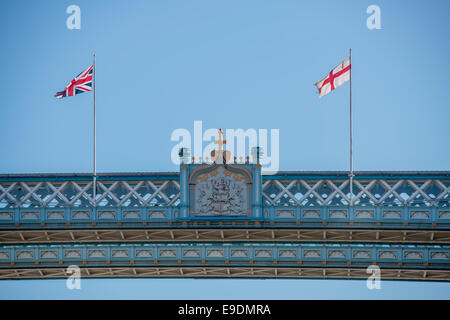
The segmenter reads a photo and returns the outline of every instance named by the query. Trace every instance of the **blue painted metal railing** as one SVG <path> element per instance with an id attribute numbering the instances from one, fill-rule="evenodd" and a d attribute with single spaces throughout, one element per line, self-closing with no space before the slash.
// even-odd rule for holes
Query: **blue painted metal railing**
<path id="1" fill-rule="evenodd" d="M 450 172 L 357 172 L 354 180 L 353 195 L 349 194 L 349 182 L 345 172 L 283 172 L 276 175 L 263 176 L 263 218 L 256 221 L 250 218 L 236 219 L 237 223 L 232 224 L 225 218 L 221 221 L 206 218 L 183 221 L 178 217 L 180 189 L 178 173 L 102 174 L 98 176 L 97 197 L 93 200 L 92 176 L 85 174 L 51 175 L 0 175 L 0 229 L 54 228 L 139 227 L 185 227 L 193 224 L 205 227 L 225 226 L 234 227 L 288 227 L 301 225 L 305 227 L 347 227 L 351 226 L 369 228 L 427 228 L 450 229 Z"/>
<path id="2" fill-rule="evenodd" d="M 0 209 L 0 229 L 59 228 L 109 228 L 128 227 L 132 228 L 155 227 L 188 227 L 192 226 L 209 227 L 262 227 L 290 227 L 294 226 L 339 228 L 343 227 L 386 228 L 412 228 L 427 229 L 431 228 L 442 229 L 450 229 L 450 210 L 426 207 L 420 208 L 415 207 L 391 208 L 376 207 L 368 209 L 364 207 L 338 208 L 329 207 L 293 208 L 273 207 L 265 210 L 266 216 L 260 221 L 244 218 L 235 219 L 225 218 L 213 221 L 207 218 L 198 219 L 191 221 L 183 221 L 177 218 L 177 207 L 162 207 L 160 208 L 136 208 L 130 209 L 118 208 L 96 209 L 91 208 L 77 209 L 68 208 L 60 209 L 40 208 L 31 210 L 22 208 L 8 209 Z"/>

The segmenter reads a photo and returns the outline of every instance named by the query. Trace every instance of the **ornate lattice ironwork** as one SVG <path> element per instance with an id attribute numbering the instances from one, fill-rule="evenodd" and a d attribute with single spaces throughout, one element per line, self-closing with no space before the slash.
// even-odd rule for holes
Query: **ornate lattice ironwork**
<path id="1" fill-rule="evenodd" d="M 422 178 L 386 179 L 375 178 L 369 179 L 361 179 L 355 178 L 353 184 L 353 195 L 350 195 L 349 179 L 300 179 L 287 175 L 281 179 L 265 178 L 263 182 L 263 197 L 265 206 L 346 206 L 350 204 L 350 197 L 354 206 L 427 206 L 448 207 L 450 203 L 450 179 L 420 179 Z M 177 206 L 179 202 L 180 185 L 177 179 L 155 181 L 138 179 L 134 181 L 117 179 L 109 181 L 98 181 L 95 202 L 93 198 L 93 182 L 88 180 L 80 181 L 67 179 L 66 181 L 52 181 L 50 177 L 41 181 L 16 181 L 11 177 L 5 181 L 0 181 L 0 208 L 29 208 L 44 207 L 48 208 L 71 207 L 77 208 L 94 206 L 101 207 L 135 207 L 158 206 Z"/>
<path id="2" fill-rule="evenodd" d="M 300 206 L 304 207 L 313 206 L 349 206 L 351 198 L 354 206 L 390 206 L 395 207 L 406 206 L 415 207 L 425 206 L 450 207 L 450 180 L 428 179 L 405 179 L 391 180 L 381 179 L 353 180 L 353 195 L 350 194 L 350 189 L 349 180 L 321 179 L 308 180 L 298 179 L 272 179 L 264 181 L 263 188 L 264 206 Z"/>
<path id="3" fill-rule="evenodd" d="M 438 228 L 448 228 L 450 224 L 450 175 L 446 173 L 381 173 L 359 174 L 353 181 L 353 194 L 350 195 L 349 179 L 342 173 L 297 173 L 281 173 L 276 176 L 264 176 L 262 184 L 263 217 L 260 226 L 271 227 L 275 226 L 282 227 L 296 226 L 300 224 L 311 227 L 341 226 L 342 223 L 363 227 L 391 226 L 410 228 L 428 228 L 438 223 Z M 42 227 L 63 228 L 66 223 L 78 228 L 89 228 L 92 224 L 113 227 L 119 225 L 134 227 L 141 227 L 149 223 L 156 227 L 174 223 L 174 227 L 181 226 L 179 208 L 181 208 L 179 175 L 175 173 L 164 176 L 157 174 L 140 174 L 100 176 L 97 182 L 96 198 L 93 200 L 93 183 L 89 175 L 43 176 L 28 175 L 22 176 L 0 176 L 0 228 L 5 229 L 13 226 L 23 228 L 39 225 Z M 214 225 L 200 221 L 199 224 L 209 227 Z M 267 226 L 267 222 L 277 224 Z M 224 225 L 230 224 L 224 220 Z"/>
<path id="4" fill-rule="evenodd" d="M 108 207 L 127 207 L 168 206 L 177 206 L 179 201 L 180 186 L 178 181 L 171 180 L 161 181 L 123 181 L 120 180 L 116 181 L 99 181 L 96 183 L 97 189 L 95 202 L 93 198 L 93 181 L 42 181 L 38 182 L 24 181 L 0 182 L 0 208 L 61 208 L 70 207 L 74 208 L 93 207 L 93 206 L 101 208 Z"/>

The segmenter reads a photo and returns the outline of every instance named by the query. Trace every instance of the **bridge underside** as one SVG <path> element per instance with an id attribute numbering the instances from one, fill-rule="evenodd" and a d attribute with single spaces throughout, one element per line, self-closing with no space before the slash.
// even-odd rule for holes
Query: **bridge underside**
<path id="1" fill-rule="evenodd" d="M 166 229 L 81 229 L 53 230 L 0 230 L 0 243 L 59 243 L 82 242 L 172 242 L 200 242 L 209 241 L 213 242 L 234 241 L 243 242 L 247 241 L 256 242 L 324 242 L 335 241 L 364 243 L 369 242 L 380 243 L 384 242 L 407 243 L 423 243 L 446 244 L 450 243 L 450 230 L 432 230 L 372 229 L 279 229 L 275 228 L 269 229 L 265 228 L 257 229 L 219 229 L 215 228 L 205 229 Z"/>
<path id="2" fill-rule="evenodd" d="M 370 276 L 365 269 L 349 268 L 330 268 L 276 267 L 82 267 L 80 270 L 82 278 L 244 278 L 303 279 L 356 279 L 365 280 Z M 394 269 L 382 269 L 381 280 L 450 281 L 450 270 Z M 16 269 L 0 269 L 0 279 L 60 279 L 68 277 L 66 268 L 40 268 Z"/>

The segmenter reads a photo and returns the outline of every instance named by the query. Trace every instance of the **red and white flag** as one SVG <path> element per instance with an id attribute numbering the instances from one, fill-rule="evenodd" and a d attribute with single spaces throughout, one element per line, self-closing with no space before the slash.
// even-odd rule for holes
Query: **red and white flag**
<path id="1" fill-rule="evenodd" d="M 350 71 L 351 67 L 350 58 L 347 58 L 340 64 L 331 71 L 328 76 L 314 84 L 319 89 L 319 99 L 344 83 L 350 80 Z"/>

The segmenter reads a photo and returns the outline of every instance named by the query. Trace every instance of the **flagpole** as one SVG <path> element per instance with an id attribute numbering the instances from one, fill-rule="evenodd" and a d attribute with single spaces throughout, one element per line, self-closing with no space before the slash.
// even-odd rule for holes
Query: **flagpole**
<path id="1" fill-rule="evenodd" d="M 94 52 L 93 59 L 93 118 L 94 122 L 93 129 L 93 178 L 93 195 L 94 207 L 96 207 L 96 100 L 95 79 L 95 71 L 96 73 L 95 60 L 96 56 Z"/>
<path id="2" fill-rule="evenodd" d="M 350 206 L 354 205 L 353 204 L 353 175 L 354 177 L 353 170 L 353 159 L 352 128 L 352 78 L 351 74 L 352 66 L 351 58 L 352 50 L 350 47 L 350 55 L 349 59 L 350 65 L 350 175 L 349 173 L 350 181 Z"/>

